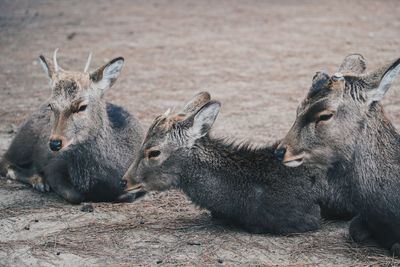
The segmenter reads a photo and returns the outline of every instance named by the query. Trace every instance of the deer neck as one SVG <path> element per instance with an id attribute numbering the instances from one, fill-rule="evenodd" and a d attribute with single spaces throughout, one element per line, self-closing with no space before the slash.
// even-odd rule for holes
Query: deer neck
<path id="1" fill-rule="evenodd" d="M 350 164 L 345 169 L 347 177 L 353 181 L 357 194 L 364 198 L 368 201 L 372 201 L 370 196 L 381 196 L 380 192 L 384 192 L 386 187 L 399 186 L 393 177 L 397 177 L 400 170 L 400 137 L 393 125 L 386 117 L 382 110 L 374 109 L 371 112 L 369 117 L 365 120 L 359 135 L 356 140 Z"/>
<path id="2" fill-rule="evenodd" d="M 212 211 L 229 210 L 233 207 L 242 207 L 244 202 L 247 198 L 247 192 L 251 191 L 258 180 L 261 185 L 264 177 L 263 172 L 265 168 L 262 163 L 269 160 L 261 152 L 254 152 L 246 148 L 239 148 L 232 145 L 225 144 L 223 140 L 215 139 L 206 136 L 196 142 L 194 146 L 185 154 L 186 158 L 181 160 L 186 162 L 184 168 L 185 172 L 181 174 L 179 187 L 197 204 Z M 251 176 L 252 183 L 249 182 Z M 236 197 L 231 197 L 233 193 Z M 273 153 L 264 153 L 268 155 Z"/>
<path id="3" fill-rule="evenodd" d="M 361 135 L 357 138 L 354 152 L 356 157 L 365 158 L 367 162 L 370 161 L 376 162 L 384 166 L 388 164 L 393 164 L 393 160 L 399 161 L 397 164 L 400 164 L 399 157 L 400 145 L 400 136 L 391 122 L 385 115 L 382 108 L 378 106 L 371 108 L 370 115 L 364 122 L 364 124 L 361 130 Z"/>

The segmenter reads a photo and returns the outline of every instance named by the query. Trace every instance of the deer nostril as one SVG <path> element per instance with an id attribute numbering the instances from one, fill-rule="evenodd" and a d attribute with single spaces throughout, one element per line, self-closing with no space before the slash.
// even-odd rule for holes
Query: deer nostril
<path id="1" fill-rule="evenodd" d="M 280 161 L 282 161 L 286 152 L 286 148 L 279 148 L 275 150 L 275 154 L 274 152 L 276 158 Z"/>
<path id="2" fill-rule="evenodd" d="M 127 180 L 122 180 L 121 179 L 120 184 L 121 189 L 126 189 L 127 185 Z"/>
<path id="3" fill-rule="evenodd" d="M 49 145 L 51 150 L 54 151 L 59 151 L 62 147 L 62 141 L 58 139 L 54 140 L 50 140 L 50 141 Z"/>

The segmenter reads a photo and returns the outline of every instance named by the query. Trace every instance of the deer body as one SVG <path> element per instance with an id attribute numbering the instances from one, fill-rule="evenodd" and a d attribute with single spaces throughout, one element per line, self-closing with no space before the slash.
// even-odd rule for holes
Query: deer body
<path id="1" fill-rule="evenodd" d="M 393 80 L 400 71 L 400 58 L 394 62 L 368 74 L 358 73 L 336 74 L 331 77 L 324 73 L 317 73 L 314 77 L 312 86 L 306 98 L 299 106 L 296 120 L 289 132 L 278 147 L 277 152 L 284 164 L 290 167 L 296 167 L 305 164 L 318 167 L 327 171 L 329 179 L 334 183 L 348 183 L 350 193 L 345 194 L 345 201 L 353 203 L 357 215 L 352 221 L 350 227 L 350 235 L 356 241 L 362 241 L 371 237 L 383 246 L 390 249 L 394 255 L 400 256 L 400 136 L 383 111 L 380 101 L 389 88 Z"/>
<path id="2" fill-rule="evenodd" d="M 400 256 L 397 243 L 400 241 L 400 180 L 399 176 L 400 172 L 400 136 L 396 131 L 394 127 L 384 115 L 382 108 L 378 102 L 370 110 L 370 118 L 364 121 L 365 125 L 360 132 L 359 140 L 354 144 L 355 155 L 353 160 L 349 161 L 345 161 L 347 173 L 343 173 L 345 179 L 351 180 L 354 192 L 353 199 L 355 205 L 359 210 L 358 218 L 353 221 L 350 228 L 350 235 L 357 241 L 364 241 L 365 238 L 370 236 L 383 246 L 387 248 L 394 247 L 392 251 L 395 255 Z M 360 237 L 360 228 L 365 228 L 366 231 Z"/>
<path id="3" fill-rule="evenodd" d="M 289 171 L 280 168 L 273 156 L 274 149 L 271 147 L 261 148 L 253 150 L 245 147 L 240 148 L 227 144 L 220 140 L 205 136 L 191 149 L 180 152 L 185 156 L 181 158 L 183 172 L 179 174 L 180 182 L 176 185 L 183 190 L 192 200 L 196 204 L 211 211 L 214 216 L 228 220 L 242 226 L 250 232 L 282 234 L 297 232 L 303 232 L 318 229 L 320 221 L 320 210 L 316 199 L 317 189 L 313 175 L 304 170 L 296 172 Z"/>
<path id="4" fill-rule="evenodd" d="M 211 211 L 213 216 L 222 219 L 240 226 L 251 232 L 260 233 L 286 234 L 296 232 L 303 232 L 318 229 L 320 225 L 320 213 L 321 187 L 317 182 L 316 176 L 321 174 L 302 167 L 295 171 L 282 167 L 274 157 L 274 147 L 270 146 L 254 149 L 244 146 L 232 145 L 221 139 L 217 139 L 209 136 L 208 131 L 216 118 L 219 110 L 219 102 L 209 101 L 209 93 L 199 93 L 186 107 L 182 113 L 175 115 L 158 117 L 150 128 L 137 158 L 123 178 L 128 184 L 128 190 L 143 187 L 147 190 L 165 190 L 171 187 L 176 187 L 182 189 L 194 203 Z"/>
<path id="5" fill-rule="evenodd" d="M 45 68 L 49 74 L 53 89 L 52 96 L 39 110 L 28 119 L 20 129 L 3 158 L 0 166 L 2 174 L 14 179 L 33 185 L 37 189 L 44 191 L 51 189 L 71 203 L 79 203 L 83 201 L 116 201 L 124 196 L 120 183 L 121 178 L 133 160 L 142 140 L 142 129 L 140 124 L 135 118 L 122 108 L 104 101 L 102 91 L 110 86 L 115 80 L 122 66 L 123 59 L 114 60 L 90 76 L 89 74 L 63 71 L 59 73 L 54 73 L 55 69 L 51 63 L 43 58 Z M 113 80 L 107 80 L 107 75 L 114 75 Z"/>

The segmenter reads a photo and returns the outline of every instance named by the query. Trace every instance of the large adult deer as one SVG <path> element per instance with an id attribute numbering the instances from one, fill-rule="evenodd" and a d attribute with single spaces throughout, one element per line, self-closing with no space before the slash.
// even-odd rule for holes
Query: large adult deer
<path id="1" fill-rule="evenodd" d="M 123 57 L 116 58 L 93 72 L 88 72 L 90 56 L 83 72 L 66 71 L 57 64 L 57 49 L 52 62 L 41 55 L 39 59 L 49 79 L 52 90 L 52 95 L 21 127 L 4 156 L 0 164 L 1 175 L 29 184 L 41 191 L 47 191 L 51 188 L 58 194 L 71 203 L 79 203 L 83 201 L 115 201 L 122 197 L 123 191 L 120 186 L 121 178 L 133 160 L 142 140 L 142 128 L 137 120 L 121 107 L 108 103 L 104 99 L 104 93 L 114 84 L 120 73 L 124 62 Z"/>
<path id="2" fill-rule="evenodd" d="M 350 235 L 356 241 L 362 241 L 371 237 L 385 247 L 390 249 L 394 255 L 400 256 L 400 141 L 400 135 L 386 116 L 380 101 L 390 87 L 393 80 L 400 71 L 400 58 L 393 62 L 367 74 L 359 74 L 350 72 L 337 73 L 332 76 L 319 72 L 314 76 L 312 85 L 307 96 L 299 106 L 296 119 L 292 127 L 276 151 L 276 155 L 281 159 L 286 166 L 297 167 L 303 164 L 317 166 L 327 170 L 332 183 L 339 183 L 348 182 L 350 192 L 347 196 L 347 201 L 353 203 L 359 215 L 354 218 L 350 226 Z"/>

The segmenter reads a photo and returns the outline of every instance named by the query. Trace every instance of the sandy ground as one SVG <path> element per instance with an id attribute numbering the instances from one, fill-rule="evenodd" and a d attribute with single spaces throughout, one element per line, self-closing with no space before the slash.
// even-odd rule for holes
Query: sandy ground
<path id="1" fill-rule="evenodd" d="M 0 156 L 4 153 L 19 124 L 50 95 L 45 75 L 36 60 L 40 53 L 50 56 L 55 47 L 60 47 L 59 64 L 68 69 L 83 69 L 89 49 L 94 53 L 93 66 L 97 66 L 117 56 L 125 56 L 126 65 L 118 82 L 107 94 L 107 99 L 123 106 L 141 119 L 146 127 L 155 116 L 170 107 L 179 107 L 199 90 L 207 90 L 224 105 L 215 127 L 214 134 L 261 143 L 270 142 L 283 136 L 294 120 L 296 107 L 308 89 L 314 72 L 320 70 L 334 71 L 347 53 L 354 52 L 362 53 L 368 61 L 368 67 L 373 68 L 400 55 L 400 5 L 398 1 L 186 1 L 58 1 L 36 0 L 29 1 L 1 0 L 0 6 Z M 357 246 L 349 240 L 347 232 L 348 222 L 325 222 L 321 230 L 314 233 L 280 237 L 265 235 L 252 235 L 236 229 L 220 225 L 211 219 L 208 212 L 197 208 L 179 191 L 151 195 L 134 204 L 94 204 L 94 213 L 82 213 L 79 206 L 71 206 L 52 194 L 40 194 L 23 185 L 2 179 L 0 183 L 0 265 L 12 266 L 31 265 L 49 266 L 54 265 L 76 266 L 85 265 L 212 265 L 260 265 L 329 266 L 400 265 L 400 261 L 389 258 L 384 251 L 368 246 Z M 400 123 L 400 86 L 398 81 L 384 101 L 388 115 L 398 127 Z"/>

